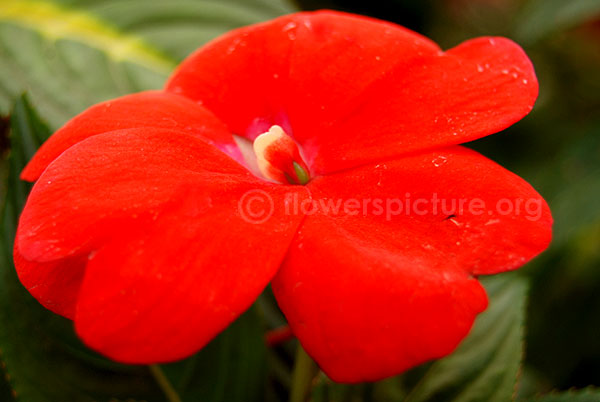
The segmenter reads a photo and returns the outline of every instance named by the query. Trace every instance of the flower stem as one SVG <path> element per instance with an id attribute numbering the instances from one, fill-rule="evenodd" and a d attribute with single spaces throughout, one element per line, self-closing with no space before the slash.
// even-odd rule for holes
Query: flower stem
<path id="1" fill-rule="evenodd" d="M 154 365 L 149 365 L 149 369 L 151 373 L 158 385 L 166 396 L 168 402 L 183 402 L 175 389 L 164 373 L 160 366 L 156 364 L 152 364 Z"/>
<path id="2" fill-rule="evenodd" d="M 290 402 L 306 402 L 308 398 L 312 385 L 314 379 L 318 372 L 318 367 L 311 357 L 307 354 L 298 342 L 294 368 L 292 376 L 292 384 L 290 394 Z"/>

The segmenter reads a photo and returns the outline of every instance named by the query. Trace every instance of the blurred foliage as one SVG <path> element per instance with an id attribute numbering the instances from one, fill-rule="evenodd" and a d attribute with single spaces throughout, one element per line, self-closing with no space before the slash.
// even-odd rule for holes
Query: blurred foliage
<path id="1" fill-rule="evenodd" d="M 170 71 L 188 54 L 210 39 L 233 28 L 271 18 L 296 10 L 285 0 L 88 0 L 0 0 L 0 112 L 6 114 L 13 98 L 25 90 L 29 93 L 36 107 L 54 129 L 92 104 L 128 93 L 161 87 Z"/>
<path id="2" fill-rule="evenodd" d="M 0 401 L 35 402 L 142 400 L 165 400 L 148 368 L 114 364 L 87 350 L 76 338 L 69 322 L 42 309 L 19 284 L 10 257 L 15 222 L 29 187 L 18 180 L 17 173 L 50 131 L 91 104 L 126 93 L 160 87 L 171 68 L 188 53 L 211 38 L 234 27 L 266 19 L 297 9 L 332 8 L 387 19 L 418 31 L 448 48 L 477 35 L 504 35 L 520 43 L 533 60 L 540 83 L 540 97 L 532 114 L 501 134 L 475 141 L 469 145 L 527 179 L 549 202 L 555 218 L 555 236 L 550 250 L 515 274 L 483 279 L 491 300 L 490 308 L 479 317 L 471 334 L 452 356 L 417 368 L 399 377 L 373 384 L 337 385 L 321 374 L 315 380 L 311 400 L 319 401 L 463 401 L 600 402 L 600 392 L 587 386 L 600 386 L 600 123 L 600 0 L 298 0 L 296 5 L 284 0 L 0 0 L 0 114 L 12 117 L 0 119 L 0 149 L 6 155 L 10 138 L 10 156 L 3 158 L 2 177 L 6 177 L 0 255 Z M 290 390 L 295 341 L 266 350 L 261 333 L 284 322 L 268 290 L 253 308 L 198 355 L 161 369 L 184 401 L 285 401 Z M 27 91 L 33 106 L 20 93 Z"/>
<path id="3" fill-rule="evenodd" d="M 529 399 L 525 402 L 598 402 L 599 398 L 599 391 L 592 388 L 583 390 L 566 392 L 562 393 L 551 393 L 547 395 L 540 397 Z"/>

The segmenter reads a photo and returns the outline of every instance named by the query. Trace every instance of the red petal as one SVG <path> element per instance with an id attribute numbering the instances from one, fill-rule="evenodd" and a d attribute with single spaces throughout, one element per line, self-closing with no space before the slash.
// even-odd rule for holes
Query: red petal
<path id="1" fill-rule="evenodd" d="M 287 25 L 293 21 L 292 17 L 285 16 L 269 22 L 235 30 L 211 42 L 194 53 L 181 63 L 166 85 L 167 90 L 190 98 L 200 103 L 225 122 L 230 130 L 237 135 L 246 135 L 252 140 L 258 135 L 267 131 L 272 125 L 280 123 L 285 130 L 289 125 L 282 121 L 284 110 L 280 102 L 281 86 L 286 79 L 288 67 L 288 55 L 292 44 L 284 30 Z"/>
<path id="2" fill-rule="evenodd" d="M 212 113 L 188 99 L 164 92 L 156 91 L 149 91 L 123 97 L 98 104 L 91 107 L 71 120 L 64 126 L 52 135 L 43 145 L 23 171 L 21 176 L 23 180 L 33 181 L 37 180 L 46 167 L 63 152 L 73 145 L 89 137 L 106 132 L 123 129 L 146 127 L 180 130 L 204 139 L 225 151 L 238 160 L 242 160 L 231 135 Z"/>
<path id="3" fill-rule="evenodd" d="M 544 200 L 523 180 L 475 152 L 458 146 L 315 179 L 308 184 L 317 209 L 304 208 L 308 215 L 299 231 L 273 284 L 275 295 L 293 330 L 308 352 L 332 379 L 345 382 L 372 381 L 396 374 L 423 362 L 449 354 L 468 332 L 476 315 L 486 307 L 485 292 L 471 274 L 489 274 L 516 268 L 546 248 L 550 240 L 552 219 Z M 506 213 L 503 199 L 522 205 L 519 212 Z M 469 204 L 470 200 L 480 200 L 485 206 Z M 397 208 L 401 201 L 405 209 L 400 213 Z M 434 208 L 434 196 L 442 201 Z M 406 199 L 412 208 L 406 212 Z M 461 211 L 461 199 L 467 200 Z M 452 200 L 456 200 L 456 208 L 452 208 Z"/>
<path id="4" fill-rule="evenodd" d="M 75 322 L 77 332 L 86 344 L 115 360 L 128 363 L 151 363 L 172 361 L 186 357 L 200 349 L 251 305 L 268 283 L 279 267 L 302 216 L 285 216 L 282 205 L 286 187 L 271 185 L 256 186 L 253 182 L 232 183 L 227 179 L 217 179 L 191 189 L 184 203 L 166 211 L 151 226 L 115 239 L 97 252 L 88 265 L 77 306 Z M 269 190 L 268 195 L 277 205 L 268 221 L 260 224 L 245 220 L 239 214 L 238 203 L 242 194 L 260 189 Z M 306 190 L 298 186 L 297 190 L 302 197 Z"/>
<path id="5" fill-rule="evenodd" d="M 326 11 L 313 13 L 300 13 L 282 17 L 269 22 L 234 31 L 201 48 L 182 63 L 168 82 L 167 89 L 199 101 L 225 122 L 232 131 L 250 138 L 267 131 L 271 125 L 278 124 L 288 133 L 302 138 L 319 134 L 322 127 L 329 127 L 339 118 L 349 112 L 350 102 L 394 66 L 406 66 L 427 55 L 437 54 L 440 48 L 420 35 L 393 24 L 343 13 Z"/>
<path id="6" fill-rule="evenodd" d="M 191 185 L 204 176 L 219 177 L 225 174 L 239 179 L 259 181 L 240 165 L 214 147 L 191 135 L 176 131 L 152 128 L 138 128 L 100 134 L 89 138 L 71 147 L 49 165 L 33 188 L 21 217 L 16 240 L 19 251 L 26 260 L 45 262 L 93 250 L 125 226 L 154 219 L 166 203 L 171 202 L 181 189 Z"/>
<path id="7" fill-rule="evenodd" d="M 131 129 L 97 135 L 72 146 L 51 164 L 35 185 L 22 216 L 18 232 L 16 257 L 21 276 L 29 278 L 26 284 L 47 281 L 48 289 L 39 296 L 56 304 L 60 290 L 78 295 L 75 317 L 76 330 L 87 344 L 115 360 L 132 363 L 146 363 L 175 360 L 195 352 L 232 321 L 252 303 L 274 274 L 302 217 L 285 215 L 284 195 L 298 193 L 301 200 L 307 194 L 304 187 L 275 185 L 261 181 L 224 154 L 191 135 L 159 129 Z M 88 259 L 82 284 L 67 280 L 75 271 L 69 261 L 81 255 Z M 59 311 L 71 317 L 73 306 L 67 302 Z M 265 219 L 255 216 L 260 206 L 267 207 Z"/>
<path id="8" fill-rule="evenodd" d="M 14 255 L 14 262 L 20 281 L 35 298 L 46 308 L 69 319 L 74 319 L 75 313 L 75 305 L 81 284 L 87 261 L 87 255 L 79 255 L 51 262 L 39 263 L 25 260 L 15 246 Z"/>
<path id="9" fill-rule="evenodd" d="M 482 38 L 467 42 L 443 54 L 436 45 L 417 34 L 392 24 L 367 18 L 327 11 L 286 16 L 267 23 L 238 30 L 214 41 L 188 58 L 169 81 L 167 89 L 201 102 L 227 124 L 232 131 L 252 139 L 274 124 L 280 125 L 300 143 L 313 173 L 321 174 L 391 157 L 411 151 L 465 142 L 502 130 L 520 119 L 530 111 L 537 96 L 537 80 L 531 63 L 520 47 L 509 40 L 501 38 Z"/>
<path id="10" fill-rule="evenodd" d="M 73 319 L 76 299 L 89 253 L 123 227 L 149 219 L 161 209 L 162 205 L 169 202 L 193 171 L 207 166 L 217 171 L 246 174 L 245 170 L 218 150 L 189 135 L 160 129 L 149 128 L 113 132 L 86 139 L 70 148 L 51 164 L 33 188 L 21 217 L 16 239 L 14 257 L 18 275 L 25 287 L 45 306 L 57 313 Z"/>
<path id="11" fill-rule="evenodd" d="M 329 171 L 365 162 L 381 160 L 407 152 L 462 143 L 501 131 L 518 121 L 530 112 L 538 96 L 538 84 L 533 67 L 525 52 L 516 43 L 504 38 L 478 38 L 464 43 L 450 50 L 407 67 L 396 68 L 390 71 L 387 76 L 368 88 L 355 103 L 356 107 L 348 114 L 348 118 L 338 124 L 320 144 L 321 153 L 315 158 L 317 169 Z M 331 154 L 326 150 L 330 147 L 335 147 Z"/>

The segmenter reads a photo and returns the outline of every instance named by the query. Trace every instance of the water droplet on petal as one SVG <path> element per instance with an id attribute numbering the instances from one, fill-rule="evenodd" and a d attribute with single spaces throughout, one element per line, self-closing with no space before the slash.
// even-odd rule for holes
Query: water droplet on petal
<path id="1" fill-rule="evenodd" d="M 295 22 L 291 21 L 283 27 L 283 31 L 286 32 L 292 29 L 296 28 L 296 26 L 297 26 Z"/>
<path id="2" fill-rule="evenodd" d="M 236 40 L 235 38 L 229 47 L 228 46 L 227 53 L 228 55 L 233 53 L 240 44 L 242 40 L 240 38 L 236 38 Z"/>
<path id="3" fill-rule="evenodd" d="M 441 155 L 436 158 L 432 160 L 432 162 L 436 168 L 437 167 L 444 165 L 446 162 L 447 164 L 447 158 L 444 156 Z"/>
<path id="4" fill-rule="evenodd" d="M 293 22 L 290 22 L 283 27 L 283 32 L 286 32 L 290 40 L 295 40 L 296 38 L 295 28 L 297 27 L 296 23 L 292 21 Z"/>

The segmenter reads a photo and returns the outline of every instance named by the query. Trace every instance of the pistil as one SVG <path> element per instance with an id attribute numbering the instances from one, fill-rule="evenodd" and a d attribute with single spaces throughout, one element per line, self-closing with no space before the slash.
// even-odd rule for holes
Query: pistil
<path id="1" fill-rule="evenodd" d="M 298 184 L 303 185 L 307 183 L 310 179 L 309 169 L 300 154 L 299 148 L 292 138 L 286 134 L 280 126 L 274 125 L 266 132 L 258 136 L 253 143 L 253 147 L 257 160 L 258 166 L 264 177 L 282 183 Z"/>

